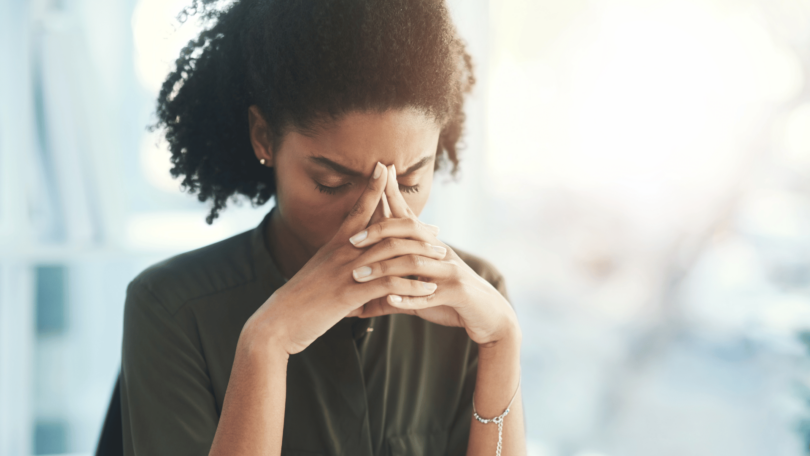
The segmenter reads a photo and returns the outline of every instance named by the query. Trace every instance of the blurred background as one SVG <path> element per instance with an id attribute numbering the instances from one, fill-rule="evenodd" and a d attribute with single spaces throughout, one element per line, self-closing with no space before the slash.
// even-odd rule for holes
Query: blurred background
<path id="1" fill-rule="evenodd" d="M 530 456 L 796 456 L 808 454 L 810 436 L 810 186 L 810 0 L 451 0 L 452 12 L 477 66 L 478 85 L 467 107 L 468 127 L 461 174 L 455 180 L 441 173 L 422 218 L 441 227 L 444 241 L 489 259 L 502 271 L 524 332 L 523 383 Z M 201 27 L 192 19 L 181 25 L 175 18 L 187 2 L 175 0 L 0 0 L 0 455 L 92 454 L 119 367 L 123 302 L 126 285 L 144 267 L 165 258 L 255 227 L 270 207 L 230 206 L 211 227 L 203 222 L 208 207 L 182 191 L 169 174 L 169 156 L 159 134 L 149 133 L 157 90 L 179 50 Z"/>

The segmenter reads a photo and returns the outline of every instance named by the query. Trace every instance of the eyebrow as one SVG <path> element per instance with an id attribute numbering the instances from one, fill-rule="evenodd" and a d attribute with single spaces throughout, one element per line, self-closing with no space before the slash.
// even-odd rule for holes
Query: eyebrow
<path id="1" fill-rule="evenodd" d="M 349 176 L 356 177 L 364 177 L 364 173 L 347 167 L 321 156 L 310 156 L 308 159 L 324 167 L 331 169 L 336 172 Z M 432 154 L 424 157 L 408 168 L 407 168 L 405 172 L 398 175 L 399 177 L 407 176 L 423 167 L 432 161 L 435 156 Z"/>

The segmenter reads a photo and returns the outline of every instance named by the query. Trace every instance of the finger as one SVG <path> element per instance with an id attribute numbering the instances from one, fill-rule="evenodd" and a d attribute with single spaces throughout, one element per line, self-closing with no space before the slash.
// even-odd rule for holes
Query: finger
<path id="1" fill-rule="evenodd" d="M 388 167 L 388 181 L 385 185 L 385 194 L 391 207 L 391 213 L 393 217 L 408 217 L 419 220 L 413 212 L 399 189 L 399 182 L 397 182 L 397 171 L 396 166 L 392 165 Z M 439 235 L 439 227 L 434 225 L 423 224 L 433 230 L 435 235 Z"/>
<path id="2" fill-rule="evenodd" d="M 417 218 L 411 210 L 409 206 L 400 192 L 398 182 L 396 176 L 396 170 L 395 165 L 392 164 L 387 168 L 388 174 L 385 192 L 388 199 L 393 217 L 402 217 L 400 218 L 410 217 Z"/>
<path id="3" fill-rule="evenodd" d="M 406 217 L 418 219 L 416 215 L 410 208 L 400 190 L 396 176 L 396 170 L 395 165 L 392 164 L 388 169 L 389 176 L 386 185 L 385 194 L 391 207 L 391 212 L 393 217 L 407 218 Z M 424 224 L 434 231 L 434 235 L 438 235 L 439 229 L 437 226 Z"/>
<path id="4" fill-rule="evenodd" d="M 370 220 L 369 224 L 375 224 L 380 222 L 386 219 L 391 217 L 391 213 L 389 207 L 387 203 L 387 199 L 385 193 L 383 193 Z"/>
<path id="5" fill-rule="evenodd" d="M 438 260 L 444 259 L 447 253 L 447 248 L 440 245 L 434 245 L 427 242 L 398 238 L 388 238 L 372 246 L 353 262 L 356 267 L 367 265 L 384 260 L 390 259 L 410 254 L 420 255 Z"/>
<path id="6" fill-rule="evenodd" d="M 401 277 L 391 276 L 386 276 L 364 283 L 356 283 L 351 289 L 359 302 L 366 302 L 392 294 L 403 296 L 426 296 L 435 292 L 437 288 L 437 284 L 431 282 L 407 279 Z"/>
<path id="7" fill-rule="evenodd" d="M 390 305 L 387 301 L 387 296 L 375 299 L 374 299 L 357 308 L 347 315 L 347 317 L 353 316 L 357 316 L 361 318 L 368 318 L 390 314 L 403 313 L 414 314 L 414 311 L 401 309 Z"/>
<path id="8" fill-rule="evenodd" d="M 390 207 L 387 196 L 386 196 L 384 192 L 381 197 L 381 200 L 383 208 L 383 213 L 385 217 L 386 218 L 390 218 L 393 216 Z"/>
<path id="9" fill-rule="evenodd" d="M 392 165 L 388 167 L 388 181 L 385 185 L 385 194 L 391 207 L 391 213 L 393 217 L 399 217 L 403 218 L 408 217 L 419 220 L 415 213 L 413 212 L 399 189 L 399 183 L 397 180 L 397 171 L 396 166 Z M 439 233 L 439 227 L 434 225 L 426 225 L 438 235 Z"/>
<path id="10" fill-rule="evenodd" d="M 426 225 L 413 218 L 391 218 L 371 225 L 365 230 L 352 237 L 352 244 L 357 247 L 367 247 L 388 238 L 399 238 L 410 239 L 427 242 L 433 245 L 442 245 L 436 238 L 437 231 L 433 229 L 431 225 Z"/>
<path id="11" fill-rule="evenodd" d="M 416 310 L 423 309 L 440 305 L 446 305 L 438 301 L 435 294 L 423 297 L 418 297 L 404 296 L 391 294 L 387 296 L 386 302 L 391 306 L 405 310 L 415 311 Z"/>
<path id="12" fill-rule="evenodd" d="M 387 179 L 387 175 L 384 165 L 378 162 L 368 182 L 368 184 L 354 206 L 347 215 L 339 231 L 341 235 L 349 236 L 367 227 L 384 190 Z"/>
<path id="13" fill-rule="evenodd" d="M 450 276 L 452 269 L 449 264 L 435 259 L 419 255 L 410 254 L 395 258 L 381 261 L 358 267 L 352 271 L 353 278 L 358 282 L 366 282 L 387 276 L 395 276 L 399 277 L 410 276 L 417 276 L 421 278 L 430 278 L 434 280 L 442 280 Z"/>
<path id="14" fill-rule="evenodd" d="M 444 286 L 438 289 L 432 294 L 424 296 L 419 296 L 397 295 L 391 294 L 386 297 L 387 304 L 397 308 L 401 309 L 401 313 L 411 313 L 417 310 L 444 305 L 450 307 L 459 307 L 452 298 L 454 291 L 451 287 Z"/>

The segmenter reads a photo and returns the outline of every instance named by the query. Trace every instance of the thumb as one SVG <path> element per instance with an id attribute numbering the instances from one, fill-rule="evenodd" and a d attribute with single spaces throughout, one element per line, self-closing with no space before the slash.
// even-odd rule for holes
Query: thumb
<path id="1" fill-rule="evenodd" d="M 347 238 L 366 228 L 375 211 L 377 206 L 384 191 L 387 176 L 384 165 L 378 162 L 370 178 L 366 187 L 354 206 L 347 215 L 336 236 L 343 239 Z"/>
<path id="2" fill-rule="evenodd" d="M 390 207 L 385 193 L 383 193 L 377 206 L 368 225 L 372 225 L 380 222 L 385 219 L 390 218 L 392 215 Z"/>

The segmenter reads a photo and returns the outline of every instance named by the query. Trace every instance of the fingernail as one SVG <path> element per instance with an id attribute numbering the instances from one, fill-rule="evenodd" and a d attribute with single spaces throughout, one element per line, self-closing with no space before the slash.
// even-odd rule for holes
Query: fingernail
<path id="1" fill-rule="evenodd" d="M 437 284 L 433 283 L 425 282 L 423 282 L 423 287 L 430 292 L 432 292 L 436 290 L 437 288 Z"/>
<path id="2" fill-rule="evenodd" d="M 358 279 L 369 276 L 372 272 L 372 268 L 368 266 L 363 266 L 363 267 L 353 270 L 353 276 L 357 279 Z"/>
<path id="3" fill-rule="evenodd" d="M 424 225 L 434 232 L 434 234 L 438 234 L 439 230 L 439 227 L 434 225 L 426 224 Z"/>
<path id="4" fill-rule="evenodd" d="M 389 300 L 393 303 L 398 303 L 402 302 L 402 297 L 397 295 L 389 295 Z"/>
<path id="5" fill-rule="evenodd" d="M 385 167 L 379 162 L 377 162 L 376 166 L 375 164 L 375 169 L 373 174 L 373 178 L 376 179 L 377 179 L 381 176 L 383 167 Z"/>
<path id="6" fill-rule="evenodd" d="M 395 165 L 392 164 L 390 167 L 390 171 L 389 171 L 391 175 L 395 180 L 396 178 L 396 170 Z"/>
<path id="7" fill-rule="evenodd" d="M 445 255 L 447 250 L 446 249 L 445 247 L 434 245 L 432 245 L 432 249 L 439 254 L 443 256 Z"/>
<path id="8" fill-rule="evenodd" d="M 353 236 L 349 239 L 352 244 L 356 245 L 360 242 L 366 239 L 368 234 L 367 230 L 365 230 Z"/>

